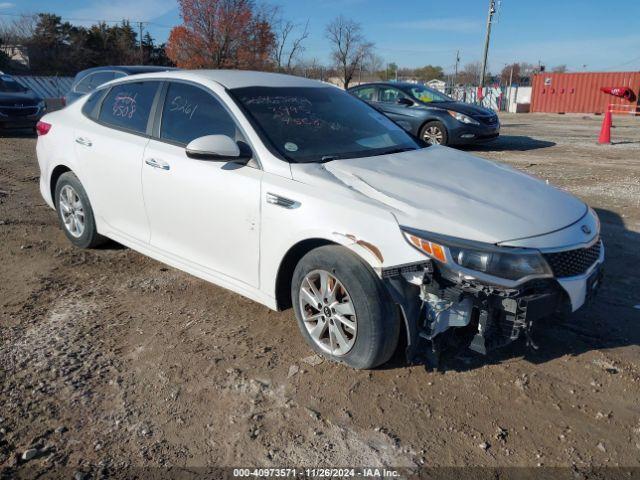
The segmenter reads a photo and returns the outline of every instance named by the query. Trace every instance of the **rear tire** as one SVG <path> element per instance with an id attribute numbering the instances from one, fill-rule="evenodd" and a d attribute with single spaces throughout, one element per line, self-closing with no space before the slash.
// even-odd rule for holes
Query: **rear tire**
<path id="1" fill-rule="evenodd" d="M 420 138 L 428 144 L 432 145 L 436 144 L 443 145 L 448 145 L 448 133 L 446 128 L 442 122 L 438 121 L 431 121 L 422 126 L 420 133 Z"/>
<path id="2" fill-rule="evenodd" d="M 389 360 L 397 347 L 400 329 L 400 321 L 398 312 L 380 280 L 364 261 L 343 247 L 334 244 L 313 249 L 301 259 L 294 270 L 291 289 L 292 301 L 300 330 L 307 343 L 319 354 L 333 361 L 344 363 L 356 369 L 369 369 L 382 364 Z"/>
<path id="3" fill-rule="evenodd" d="M 71 243 L 80 248 L 92 248 L 105 243 L 108 239 L 97 233 L 94 215 L 89 199 L 80 181 L 73 172 L 66 172 L 59 177 L 56 184 L 54 195 L 54 200 L 60 224 L 65 234 Z"/>

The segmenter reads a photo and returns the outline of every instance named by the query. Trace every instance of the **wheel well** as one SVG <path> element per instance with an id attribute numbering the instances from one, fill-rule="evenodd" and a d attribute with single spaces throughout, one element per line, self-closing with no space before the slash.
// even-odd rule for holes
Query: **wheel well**
<path id="1" fill-rule="evenodd" d="M 418 130 L 419 134 L 425 126 L 430 123 L 434 123 L 437 122 L 441 124 L 445 129 L 446 130 L 447 128 L 443 121 L 438 118 L 432 118 L 425 120 L 420 126 Z"/>
<path id="2" fill-rule="evenodd" d="M 63 165 L 57 165 L 54 169 L 51 175 L 50 184 L 50 189 L 52 201 L 53 201 L 55 205 L 55 190 L 57 182 L 60 176 L 65 173 L 71 171 L 69 168 Z"/>
<path id="3" fill-rule="evenodd" d="M 284 310 L 291 307 L 291 283 L 294 270 L 300 259 L 310 251 L 321 246 L 328 245 L 337 245 L 337 243 L 322 239 L 307 239 L 296 244 L 288 250 L 283 259 L 278 270 L 275 289 L 277 306 L 278 310 Z"/>

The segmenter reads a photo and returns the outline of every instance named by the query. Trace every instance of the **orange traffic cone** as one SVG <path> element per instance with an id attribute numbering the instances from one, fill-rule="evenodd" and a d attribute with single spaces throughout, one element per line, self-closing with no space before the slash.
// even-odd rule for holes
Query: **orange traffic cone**
<path id="1" fill-rule="evenodd" d="M 607 108 L 603 121 L 601 128 L 600 134 L 598 140 L 598 144 L 611 144 L 611 136 L 612 116 L 611 111 Z"/>

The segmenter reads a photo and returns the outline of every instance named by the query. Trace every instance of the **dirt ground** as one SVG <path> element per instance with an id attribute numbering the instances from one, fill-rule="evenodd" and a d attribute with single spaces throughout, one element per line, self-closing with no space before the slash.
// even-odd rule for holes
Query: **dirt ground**
<path id="1" fill-rule="evenodd" d="M 495 142 L 471 150 L 478 155 L 504 162 L 569 190 L 592 205 L 600 215 L 607 252 L 606 280 L 595 303 L 576 314 L 568 324 L 550 325 L 538 333 L 539 351 L 527 350 L 522 342 L 484 358 L 470 353 L 447 362 L 444 373 L 404 364 L 400 354 L 389 365 L 373 371 L 356 371 L 315 358 L 298 333 L 292 310 L 279 313 L 114 244 L 98 250 L 80 251 L 69 244 L 39 193 L 34 137 L 10 135 L 0 139 L 0 469 L 7 477 L 27 468 L 32 475 L 64 467 L 68 478 L 118 473 L 132 467 L 293 466 L 549 466 L 571 467 L 576 471 L 609 466 L 640 466 L 640 120 L 615 118 L 614 146 L 596 146 L 601 117 L 522 114 L 502 116 L 502 136 Z"/>

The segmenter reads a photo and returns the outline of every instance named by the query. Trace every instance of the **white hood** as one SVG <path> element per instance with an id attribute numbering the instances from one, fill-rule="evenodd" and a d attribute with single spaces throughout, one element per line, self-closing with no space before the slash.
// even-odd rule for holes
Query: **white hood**
<path id="1" fill-rule="evenodd" d="M 541 235 L 563 228 L 579 220 L 587 212 L 587 206 L 575 197 L 540 180 L 506 166 L 488 161 L 467 153 L 445 147 L 433 146 L 426 149 L 382 156 L 332 161 L 323 165 L 337 180 L 367 197 L 387 206 L 401 225 L 450 236 L 489 243 L 496 243 Z M 307 183 L 326 182 L 326 174 L 302 164 L 292 164 L 292 172 L 295 179 Z"/>

